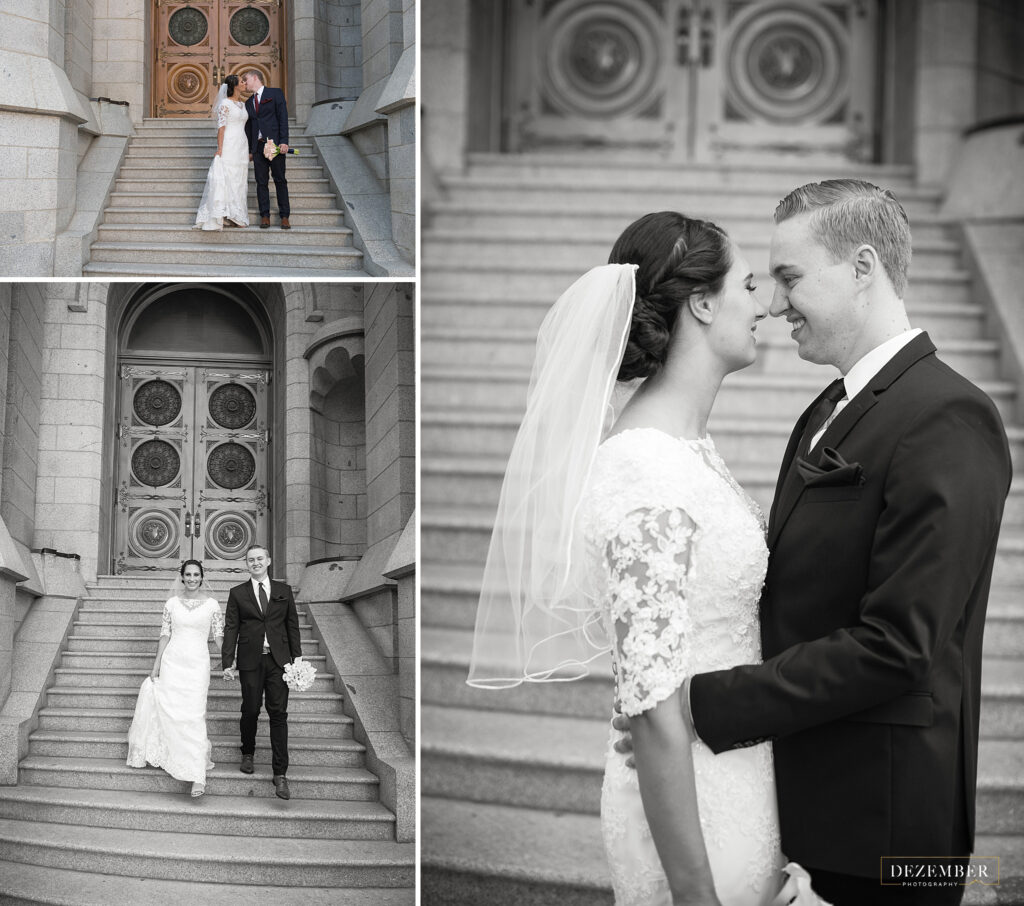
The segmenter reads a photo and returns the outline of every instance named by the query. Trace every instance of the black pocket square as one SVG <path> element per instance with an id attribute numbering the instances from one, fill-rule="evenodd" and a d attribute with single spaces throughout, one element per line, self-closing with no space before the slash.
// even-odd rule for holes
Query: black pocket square
<path id="1" fill-rule="evenodd" d="M 848 463 L 834 448 L 824 447 L 817 458 L 817 464 L 802 458 L 797 458 L 796 467 L 806 487 L 861 486 L 865 481 L 862 466 L 858 463 Z"/>

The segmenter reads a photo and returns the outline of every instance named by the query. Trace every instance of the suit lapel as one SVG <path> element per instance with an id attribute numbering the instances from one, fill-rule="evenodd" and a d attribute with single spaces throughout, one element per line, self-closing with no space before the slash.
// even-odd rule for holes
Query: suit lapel
<path id="1" fill-rule="evenodd" d="M 925 332 L 913 339 L 894 356 L 843 409 L 823 434 L 815 448 L 819 450 L 826 446 L 838 449 L 839 444 L 845 439 L 868 411 L 875 406 L 881 395 L 903 374 L 920 359 L 935 352 L 935 346 Z M 810 414 L 823 395 L 824 390 L 803 414 L 790 439 L 771 512 L 768 535 L 768 547 L 772 548 L 804 490 L 804 484 L 795 468 L 796 448 Z"/>

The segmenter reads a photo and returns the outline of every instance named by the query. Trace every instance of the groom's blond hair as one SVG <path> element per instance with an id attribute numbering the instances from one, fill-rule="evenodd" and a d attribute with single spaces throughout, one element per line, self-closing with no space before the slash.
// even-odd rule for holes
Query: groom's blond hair
<path id="1" fill-rule="evenodd" d="M 910 225 L 906 212 L 892 192 L 859 179 L 834 179 L 805 185 L 790 192 L 778 205 L 774 214 L 776 224 L 805 212 L 811 212 L 810 226 L 815 236 L 837 261 L 849 254 L 862 243 L 870 244 L 876 251 L 897 295 L 902 298 L 906 290 L 908 269 L 912 253 Z"/>
<path id="2" fill-rule="evenodd" d="M 266 85 L 263 79 L 263 74 L 259 70 L 255 69 L 250 69 L 243 72 L 243 77 L 250 76 L 250 75 L 255 76 L 260 80 L 261 84 Z"/>

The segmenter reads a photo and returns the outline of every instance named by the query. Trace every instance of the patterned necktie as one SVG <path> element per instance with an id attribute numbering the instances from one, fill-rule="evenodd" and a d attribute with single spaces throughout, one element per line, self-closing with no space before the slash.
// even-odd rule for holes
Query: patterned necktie
<path id="1" fill-rule="evenodd" d="M 261 610 L 264 616 L 266 615 L 268 604 L 268 599 L 264 584 L 261 582 L 259 585 L 259 599 Z"/>
<path id="2" fill-rule="evenodd" d="M 812 439 L 819 431 L 830 422 L 837 405 L 846 395 L 844 382 L 842 378 L 834 381 L 826 390 L 824 395 L 819 401 L 812 412 L 805 427 L 800 444 L 800 456 L 807 456 Z"/>

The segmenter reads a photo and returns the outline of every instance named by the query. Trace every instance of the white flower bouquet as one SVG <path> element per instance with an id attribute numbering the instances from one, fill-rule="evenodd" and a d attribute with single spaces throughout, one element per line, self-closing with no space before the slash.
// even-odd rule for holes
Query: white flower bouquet
<path id="1" fill-rule="evenodd" d="M 279 145 L 275 144 L 273 140 L 269 139 L 265 142 L 264 151 L 264 156 L 271 162 L 278 154 L 282 153 Z M 298 154 L 298 151 L 290 147 L 286 153 L 291 154 Z"/>
<path id="2" fill-rule="evenodd" d="M 289 689 L 299 692 L 304 692 L 311 688 L 315 679 L 316 669 L 300 656 L 284 667 L 284 681 Z"/>

